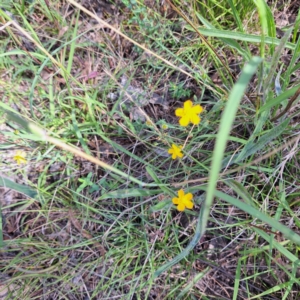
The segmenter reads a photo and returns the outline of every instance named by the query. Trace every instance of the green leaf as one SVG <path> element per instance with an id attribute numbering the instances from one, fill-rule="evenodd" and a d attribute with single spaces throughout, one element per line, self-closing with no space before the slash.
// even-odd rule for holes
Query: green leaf
<path id="1" fill-rule="evenodd" d="M 279 125 L 275 127 L 265 134 L 255 143 L 252 140 L 254 139 L 249 140 L 249 144 L 245 145 L 244 149 L 239 153 L 238 153 L 233 156 L 227 157 L 223 160 L 222 164 L 222 168 L 242 161 L 248 157 L 256 153 L 262 149 L 270 142 L 277 137 L 281 135 L 281 134 L 285 129 L 288 126 L 290 119 L 286 119 L 284 122 Z"/>
<path id="2" fill-rule="evenodd" d="M 299 68 L 299 63 L 297 67 L 297 64 L 296 64 L 299 58 L 300 46 L 300 36 L 299 36 L 296 44 L 295 49 L 292 53 L 292 57 L 289 63 L 289 65 L 284 74 L 284 78 L 283 89 L 284 91 L 286 88 L 290 83 L 290 78 L 293 73 Z M 299 9 L 298 18 L 300 15 L 300 11 Z M 294 31 L 296 27 L 297 26 L 294 26 Z M 300 21 L 300 17 L 298 20 Z M 293 68 L 296 67 L 296 69 Z"/>
<path id="3" fill-rule="evenodd" d="M 157 278 L 162 273 L 186 257 L 193 249 L 198 243 L 204 231 L 202 227 L 202 223 L 201 221 L 203 214 L 203 209 L 201 209 L 198 218 L 197 226 L 196 227 L 195 234 L 191 241 L 188 245 L 183 251 L 170 261 L 157 269 L 153 274 L 153 278 Z"/>
<path id="4" fill-rule="evenodd" d="M 15 111 L 7 105 L 4 103 L 2 103 L 0 101 L 0 105 L 7 115 L 8 118 L 14 122 L 18 124 L 26 130 L 26 132 L 33 134 L 32 139 L 35 140 L 39 140 L 44 141 L 46 138 L 46 133 L 43 129 L 36 125 L 32 122 L 24 119 L 24 117 L 21 117 L 19 113 Z M 29 137 L 30 139 L 30 134 Z"/>
<path id="5" fill-rule="evenodd" d="M 27 186 L 16 183 L 2 176 L 0 176 L 0 186 L 12 189 L 18 192 L 28 196 L 28 197 L 33 198 L 37 195 L 37 192 L 31 188 Z"/>
<path id="6" fill-rule="evenodd" d="M 171 201 L 169 198 L 168 200 L 164 200 L 159 202 L 155 205 L 150 208 L 151 213 L 152 212 L 156 212 L 159 211 L 163 209 L 167 206 L 170 206 L 171 205 Z"/>
<path id="7" fill-rule="evenodd" d="M 239 196 L 248 204 L 252 206 L 256 206 L 254 204 L 253 198 L 251 196 L 242 184 L 234 180 L 230 179 L 226 180 L 223 182 L 228 185 L 232 190 L 236 192 L 238 196 Z"/>
<path id="8" fill-rule="evenodd" d="M 110 199 L 120 199 L 133 197 L 144 197 L 149 196 L 156 195 L 161 193 L 161 190 L 150 190 L 138 188 L 131 188 L 129 189 L 122 189 L 106 193 L 99 198 L 99 200 Z"/>
<path id="9" fill-rule="evenodd" d="M 278 64 L 279 61 L 282 55 L 282 53 L 289 38 L 291 34 L 293 28 L 290 28 L 284 35 L 281 40 L 281 41 L 274 54 L 272 57 L 272 62 L 271 60 L 270 68 L 268 72 L 267 78 L 264 81 L 264 85 L 265 93 L 266 95 L 271 86 L 271 82 L 273 82 L 273 78 L 277 68 Z"/>
<path id="10" fill-rule="evenodd" d="M 228 45 L 232 48 L 236 49 L 240 55 L 241 54 L 244 58 L 244 59 L 249 60 L 250 58 L 250 54 L 241 47 L 240 44 L 233 39 L 225 38 L 220 37 L 220 39 L 223 43 Z M 202 16 L 197 12 L 195 12 L 197 16 L 204 25 L 209 29 L 216 29 L 215 27 Z"/>
<path id="11" fill-rule="evenodd" d="M 227 38 L 232 39 L 249 42 L 252 43 L 262 43 L 263 39 L 261 35 L 254 35 L 237 32 L 215 29 L 208 29 L 199 27 L 198 29 L 200 33 L 204 35 L 205 36 L 223 38 Z M 270 44 L 279 45 L 281 40 L 276 38 L 269 37 L 265 37 L 264 41 L 265 43 Z M 295 44 L 289 42 L 285 44 L 287 48 L 293 50 L 295 49 Z M 192 31 L 194 31 L 194 30 L 190 25 L 186 25 L 186 28 Z"/>
<path id="12" fill-rule="evenodd" d="M 278 105 L 285 100 L 293 96 L 296 92 L 299 89 L 300 85 L 298 85 L 286 91 L 285 91 L 277 97 L 272 99 L 268 99 L 264 105 L 260 108 L 259 113 L 261 113 L 272 108 L 273 106 L 277 106 Z"/>
<path id="13" fill-rule="evenodd" d="M 247 87 L 247 86 L 262 60 L 261 58 L 257 57 L 253 57 L 245 66 L 240 77 L 232 89 L 221 119 L 219 130 L 216 141 L 213 153 L 212 161 L 211 170 L 209 177 L 209 182 L 207 192 L 207 196 L 204 205 L 204 209 L 202 221 L 202 229 L 205 230 L 212 203 L 217 182 L 219 175 L 220 170 L 222 166 L 222 160 L 226 146 L 233 122 L 241 100 Z"/>
<path id="14" fill-rule="evenodd" d="M 163 185 L 160 180 L 157 176 L 155 172 L 148 166 L 147 165 L 146 169 L 149 175 L 151 176 L 155 183 L 159 185 L 162 191 L 168 195 L 173 196 L 177 194 L 175 193 L 174 192 L 174 191 L 166 186 Z"/>
<path id="15" fill-rule="evenodd" d="M 251 206 L 228 195 L 224 193 L 219 191 L 215 191 L 215 196 L 218 197 L 235 206 L 251 215 L 254 218 L 256 218 L 269 225 L 276 230 L 280 231 L 285 237 L 286 238 L 292 241 L 298 245 L 300 245 L 300 236 L 295 232 L 291 229 L 285 226 L 273 218 L 255 208 L 255 207 Z"/>

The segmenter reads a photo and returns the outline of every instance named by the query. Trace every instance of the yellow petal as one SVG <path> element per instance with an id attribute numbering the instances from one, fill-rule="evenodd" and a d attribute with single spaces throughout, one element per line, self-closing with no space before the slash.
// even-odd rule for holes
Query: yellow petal
<path id="1" fill-rule="evenodd" d="M 203 111 L 203 107 L 202 106 L 198 104 L 199 105 L 195 105 L 192 109 L 193 113 L 198 114 L 199 114 Z"/>
<path id="2" fill-rule="evenodd" d="M 197 115 L 193 115 L 190 117 L 192 124 L 197 125 L 199 124 L 201 120 L 199 116 Z"/>
<path id="3" fill-rule="evenodd" d="M 25 163 L 26 163 L 26 159 L 22 157 L 19 157 L 18 160 L 18 164 Z"/>
<path id="4" fill-rule="evenodd" d="M 172 199 L 172 201 L 174 204 L 178 204 L 179 202 L 179 198 L 176 198 L 176 197 Z"/>
<path id="5" fill-rule="evenodd" d="M 182 108 L 177 108 L 175 111 L 175 115 L 179 117 L 182 117 L 184 114 L 184 109 Z"/>
<path id="6" fill-rule="evenodd" d="M 19 150 L 16 152 L 16 156 L 26 157 L 26 152 L 22 151 L 23 150 Z"/>
<path id="7" fill-rule="evenodd" d="M 191 193 L 187 193 L 185 196 L 185 200 L 187 201 L 191 201 L 193 198 L 193 194 Z"/>
<path id="8" fill-rule="evenodd" d="M 26 152 L 22 151 L 23 150 L 18 150 L 13 158 L 17 163 L 18 164 L 26 163 L 28 161 L 24 158 L 26 157 Z"/>
<path id="9" fill-rule="evenodd" d="M 181 152 L 182 146 L 178 146 L 174 144 L 172 144 L 172 149 L 171 147 L 168 151 L 169 154 L 172 154 L 172 159 L 176 159 L 178 156 L 179 158 L 183 157 L 183 154 Z"/>
<path id="10" fill-rule="evenodd" d="M 190 110 L 192 108 L 193 104 L 191 100 L 188 100 L 184 102 L 184 109 L 186 110 Z"/>
<path id="11" fill-rule="evenodd" d="M 185 205 L 188 209 L 192 209 L 194 205 L 192 201 L 189 201 L 184 203 Z"/>
<path id="12" fill-rule="evenodd" d="M 190 118 L 188 116 L 184 116 L 179 120 L 179 124 L 184 127 L 185 127 L 189 124 Z"/>
<path id="13" fill-rule="evenodd" d="M 179 152 L 178 151 L 177 155 L 180 159 L 181 158 L 183 157 L 183 153 Z"/>
<path id="14" fill-rule="evenodd" d="M 186 206 L 182 203 L 180 203 L 179 205 L 178 203 L 177 210 L 180 211 L 184 211 L 185 207 Z"/>
<path id="15" fill-rule="evenodd" d="M 184 197 L 184 193 L 183 189 L 180 189 L 178 192 L 179 199 Z"/>

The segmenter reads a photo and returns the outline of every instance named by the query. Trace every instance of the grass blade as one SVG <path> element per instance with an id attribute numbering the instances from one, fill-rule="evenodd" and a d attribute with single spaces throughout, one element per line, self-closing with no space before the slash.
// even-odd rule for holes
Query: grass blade
<path id="1" fill-rule="evenodd" d="M 99 200 L 110 199 L 120 199 L 134 197 L 134 198 L 139 197 L 145 197 L 159 194 L 160 192 L 161 194 L 161 190 L 151 190 L 136 188 L 133 188 L 129 189 L 122 189 L 109 192 L 102 195 L 99 199 Z"/>
<path id="2" fill-rule="evenodd" d="M 224 193 L 216 190 L 214 195 L 239 208 L 253 216 L 253 218 L 257 218 L 263 222 L 269 225 L 275 229 L 279 231 L 288 239 L 292 241 L 298 245 L 300 245 L 300 236 L 291 229 L 283 225 L 279 222 L 273 218 L 260 211 L 252 206 L 251 206 L 236 199 Z"/>
<path id="3" fill-rule="evenodd" d="M 291 34 L 293 28 L 290 28 L 284 35 L 279 45 L 276 50 L 274 55 L 273 55 L 268 75 L 264 82 L 265 93 L 267 94 L 268 91 L 270 87 L 270 85 L 273 80 L 274 75 L 283 50 L 284 50 L 286 44 Z"/>
<path id="4" fill-rule="evenodd" d="M 9 179 L 2 176 L 0 176 L 0 185 L 1 187 L 5 187 L 16 191 L 25 195 L 31 198 L 34 198 L 37 194 L 37 192 L 29 187 L 24 185 L 19 184 L 14 182 Z"/>
<path id="5" fill-rule="evenodd" d="M 222 167 L 228 166 L 228 162 L 230 166 L 231 165 L 235 163 L 238 163 L 242 161 L 251 155 L 255 154 L 256 153 L 262 149 L 270 142 L 274 139 L 278 137 L 285 129 L 288 125 L 290 121 L 290 119 L 288 119 L 284 121 L 284 122 L 277 126 L 273 128 L 259 139 L 257 143 L 253 143 L 253 139 L 249 139 L 249 143 L 245 145 L 245 146 L 241 152 L 236 154 L 233 158 L 231 156 L 227 157 L 223 160 Z"/>
<path id="6" fill-rule="evenodd" d="M 249 60 L 250 58 L 250 53 L 243 49 L 239 43 L 233 39 L 225 38 L 220 38 L 221 41 L 225 44 L 226 44 L 232 48 L 236 49 L 238 52 L 238 53 L 242 55 L 244 59 Z M 208 22 L 205 18 L 198 13 L 196 12 L 197 17 L 198 17 L 203 24 L 209 29 L 216 29 L 212 24 Z"/>
<path id="7" fill-rule="evenodd" d="M 288 90 L 287 90 L 281 94 L 277 97 L 266 101 L 266 103 L 260 108 L 259 113 L 261 113 L 272 108 L 273 106 L 277 106 L 278 105 L 282 102 L 290 97 L 292 97 L 296 92 L 299 89 L 300 85 L 298 85 L 294 87 Z"/>
<path id="8" fill-rule="evenodd" d="M 203 219 L 201 220 L 202 224 L 203 233 L 204 233 L 208 219 L 210 208 L 212 204 L 215 191 L 216 184 L 219 176 L 219 172 L 222 164 L 222 160 L 227 142 L 228 137 L 230 133 L 233 122 L 241 100 L 243 96 L 247 86 L 262 60 L 261 58 L 257 57 L 253 57 L 249 63 L 245 66 L 241 75 L 237 82 L 234 86 L 231 92 L 225 109 L 221 120 L 219 129 L 213 154 L 211 170 L 209 178 L 209 182 L 208 186 L 206 199 L 204 205 Z"/>
<path id="9" fill-rule="evenodd" d="M 245 41 L 251 43 L 262 43 L 263 39 L 260 35 L 247 34 L 239 32 L 235 32 L 226 30 L 212 29 L 202 28 L 198 28 L 199 32 L 205 36 L 223 38 L 236 39 L 234 40 Z M 264 42 L 267 44 L 275 45 L 279 45 L 281 41 L 280 39 L 268 37 L 265 37 Z M 295 49 L 295 44 L 290 42 L 289 42 L 287 43 L 286 44 L 286 48 L 293 50 Z M 186 24 L 186 28 L 192 31 L 194 31 L 194 30 L 191 26 L 187 25 Z"/>

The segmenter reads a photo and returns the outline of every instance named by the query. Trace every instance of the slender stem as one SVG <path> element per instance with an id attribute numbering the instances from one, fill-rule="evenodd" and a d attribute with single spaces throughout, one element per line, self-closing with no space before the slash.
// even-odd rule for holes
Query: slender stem
<path id="1" fill-rule="evenodd" d="M 159 184 L 151 183 L 145 183 L 129 175 L 98 159 L 78 149 L 73 146 L 68 145 L 60 140 L 49 136 L 47 136 L 46 140 L 51 143 L 58 147 L 68 151 L 85 159 L 105 169 L 113 172 L 128 180 L 129 180 L 138 184 L 141 186 L 150 186 L 155 187 L 159 186 Z"/>
<path id="2" fill-rule="evenodd" d="M 285 109 L 280 113 L 278 115 L 271 119 L 271 122 L 273 122 L 280 118 L 282 116 L 286 113 L 288 112 L 291 107 L 293 103 L 298 97 L 300 94 L 300 88 L 299 88 L 294 95 L 289 101 Z"/>

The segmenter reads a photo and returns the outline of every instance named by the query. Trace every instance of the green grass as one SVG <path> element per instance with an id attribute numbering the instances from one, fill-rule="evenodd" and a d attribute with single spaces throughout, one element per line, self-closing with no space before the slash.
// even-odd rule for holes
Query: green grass
<path id="1" fill-rule="evenodd" d="M 299 299 L 299 249 L 300 243 L 299 196 L 300 192 L 298 114 L 299 74 L 299 17 L 292 6 L 265 6 L 264 1 L 189 1 L 147 5 L 140 1 L 118 1 L 95 15 L 91 6 L 82 7 L 73 0 L 48 2 L 40 1 L 5 1 L 0 12 L 1 31 L 0 48 L 0 96 L 1 131 L 0 204 L 2 210 L 0 232 L 0 295 L 6 294 L 6 299 L 287 299 Z M 180 127 L 174 111 L 188 99 L 205 107 L 199 126 Z M 194 194 L 194 209 L 179 213 L 171 201 L 181 188 Z M 278 25 L 277 14 L 284 9 L 296 20 L 286 29 Z M 172 144 L 184 145 L 184 158 L 173 161 L 167 151 Z M 17 165 L 12 157 L 19 148 L 26 152 L 27 165 Z M 276 26 L 286 33 L 281 37 L 276 37 Z"/>

